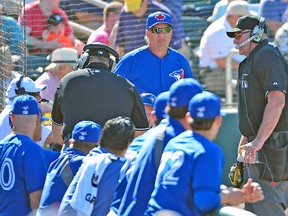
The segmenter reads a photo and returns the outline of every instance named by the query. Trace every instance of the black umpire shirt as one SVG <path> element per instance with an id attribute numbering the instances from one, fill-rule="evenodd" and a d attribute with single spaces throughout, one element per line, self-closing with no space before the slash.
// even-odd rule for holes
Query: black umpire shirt
<path id="1" fill-rule="evenodd" d="M 61 81 L 60 85 L 55 94 L 54 102 L 52 112 L 52 120 L 55 125 L 63 126 L 62 131 L 63 138 L 64 137 L 71 134 L 75 124 L 83 120 L 90 120 L 99 124 L 103 127 L 106 121 L 117 116 L 125 116 L 130 117 L 133 121 L 137 130 L 144 130 L 148 129 L 148 123 L 141 97 L 133 84 L 124 78 L 109 71 L 108 67 L 105 64 L 92 62 L 88 65 L 86 69 L 77 70 L 66 75 Z"/>
<path id="2" fill-rule="evenodd" d="M 288 109 L 287 92 L 288 78 L 286 68 L 286 63 L 280 52 L 277 52 L 276 48 L 268 43 L 268 40 L 262 40 L 255 48 L 248 57 L 243 60 L 240 64 L 239 69 L 237 88 L 238 100 L 239 127 L 242 134 L 247 137 L 256 135 L 262 121 L 265 107 L 267 103 L 267 94 L 271 91 L 276 90 L 283 91 L 286 95 L 286 102 L 280 118 L 273 132 L 288 131 Z"/>

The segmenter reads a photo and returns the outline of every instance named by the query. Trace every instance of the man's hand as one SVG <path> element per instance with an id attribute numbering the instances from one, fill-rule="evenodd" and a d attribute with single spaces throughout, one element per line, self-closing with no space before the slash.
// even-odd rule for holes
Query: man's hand
<path id="1" fill-rule="evenodd" d="M 254 203 L 263 200 L 264 198 L 263 192 L 261 187 L 257 182 L 253 182 L 253 181 L 250 177 L 245 185 L 244 183 L 244 185 L 242 189 L 242 193 L 243 201 L 245 202 Z"/>

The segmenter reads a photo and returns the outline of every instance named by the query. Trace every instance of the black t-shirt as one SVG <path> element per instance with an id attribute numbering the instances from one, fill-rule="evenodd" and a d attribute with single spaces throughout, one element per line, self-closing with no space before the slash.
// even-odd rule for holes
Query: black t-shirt
<path id="1" fill-rule="evenodd" d="M 142 100 L 134 85 L 124 78 L 109 71 L 108 67 L 106 65 L 99 63 L 90 63 L 88 68 L 98 68 L 96 69 L 84 69 L 75 71 L 68 74 L 61 80 L 60 86 L 56 92 L 52 112 L 52 120 L 55 125 L 63 125 L 62 131 L 63 137 L 71 133 L 75 124 L 83 120 L 90 120 L 99 124 L 103 127 L 106 121 L 117 116 L 126 116 L 131 117 L 137 130 L 144 130 L 148 128 L 148 123 Z"/>
<path id="2" fill-rule="evenodd" d="M 288 114 L 287 88 L 288 80 L 285 61 L 280 52 L 277 52 L 274 46 L 268 44 L 268 40 L 262 40 L 250 54 L 249 56 L 240 63 L 237 87 L 238 97 L 238 103 L 239 125 L 241 133 L 245 136 L 254 136 L 256 135 L 262 121 L 265 107 L 267 103 L 267 95 L 270 91 L 277 90 L 283 91 L 286 95 L 286 103 L 279 121 L 274 130 L 274 132 L 283 131 L 288 131 Z"/>

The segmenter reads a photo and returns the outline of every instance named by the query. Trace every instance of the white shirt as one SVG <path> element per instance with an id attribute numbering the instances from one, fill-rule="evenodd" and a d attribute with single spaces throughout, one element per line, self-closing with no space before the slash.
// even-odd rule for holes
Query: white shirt
<path id="1" fill-rule="evenodd" d="M 227 57 L 228 55 L 235 46 L 235 44 L 233 44 L 233 38 L 229 38 L 226 33 L 226 31 L 232 28 L 228 22 L 225 16 L 223 16 L 208 26 L 208 27 L 205 31 L 202 38 L 201 37 L 199 52 L 199 67 L 210 67 L 211 69 L 218 68 L 218 66 L 215 60 L 215 59 L 220 58 Z M 241 62 L 245 57 L 238 54 L 237 54 L 233 56 L 233 59 L 238 62 Z"/>

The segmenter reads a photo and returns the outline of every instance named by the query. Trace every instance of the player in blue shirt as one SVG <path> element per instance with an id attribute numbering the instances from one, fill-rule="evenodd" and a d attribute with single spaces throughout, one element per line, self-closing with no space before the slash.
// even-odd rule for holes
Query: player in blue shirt
<path id="1" fill-rule="evenodd" d="M 73 178 L 77 172 L 82 163 L 84 156 L 88 154 L 90 150 L 97 146 L 102 128 L 99 124 L 91 121 L 81 121 L 75 125 L 72 134 L 72 139 L 70 139 L 70 147 L 65 150 L 65 152 L 60 155 L 60 157 L 51 164 L 48 170 L 44 187 L 37 215 L 56 215 L 58 211 L 59 206 L 64 195 L 67 189 Z"/>
<path id="2" fill-rule="evenodd" d="M 157 171 L 161 156 L 164 148 L 170 139 L 176 136 L 185 130 L 186 126 L 184 123 L 185 115 L 187 113 L 189 100 L 196 94 L 202 92 L 202 87 L 199 82 L 192 78 L 186 78 L 178 81 L 170 87 L 169 92 L 168 107 L 166 108 L 168 115 L 166 123 L 161 124 L 147 132 L 148 134 L 136 159 L 131 172 L 127 174 L 128 181 L 126 189 L 119 208 L 118 215 L 128 215 L 132 216 L 137 215 L 142 215 L 146 209 L 149 199 L 153 190 Z"/>
<path id="3" fill-rule="evenodd" d="M 0 215 L 27 215 L 38 208 L 47 170 L 47 163 L 41 147 L 32 140 L 32 139 L 36 126 L 40 121 L 40 109 L 37 101 L 34 97 L 27 95 L 21 95 L 14 99 L 10 116 L 13 126 L 12 133 L 1 140 L 0 145 L 0 209 Z"/>
<path id="4" fill-rule="evenodd" d="M 146 139 L 149 135 L 149 131 L 148 131 L 142 135 L 135 138 L 130 145 L 127 150 L 125 154 L 126 161 L 121 170 L 119 179 L 114 195 L 113 201 L 111 205 L 111 209 L 115 212 L 117 213 L 124 193 L 127 185 L 127 180 L 129 177 L 129 173 L 130 173 L 134 163 L 141 148 Z M 165 123 L 165 119 L 167 114 L 166 113 L 165 109 L 168 101 L 169 96 L 169 92 L 168 91 L 162 93 L 158 95 L 155 101 L 153 106 L 153 110 L 151 113 L 151 119 L 153 119 L 154 125 L 155 128 L 162 120 L 164 121 L 161 123 Z M 148 104 L 149 101 L 152 106 L 152 101 L 151 101 L 146 99 L 148 98 L 143 99 L 142 95 L 141 95 L 144 104 Z M 145 98 L 147 95 L 150 99 L 150 95 L 145 94 Z M 153 101 L 153 97 L 152 95 L 152 99 Z"/>
<path id="5" fill-rule="evenodd" d="M 220 206 L 220 204 L 226 204 L 231 205 L 240 204 L 245 198 L 240 191 L 240 189 L 230 190 L 226 189 L 225 193 L 221 193 L 221 180 L 224 158 L 222 149 L 214 143 L 212 141 L 217 135 L 222 119 L 220 112 L 221 106 L 220 98 L 214 94 L 209 92 L 204 92 L 194 96 L 189 103 L 189 112 L 186 118 L 192 130 L 187 130 L 169 142 L 165 148 L 162 156 L 153 193 L 149 202 L 148 209 L 144 215 L 151 215 L 160 210 L 172 210 L 184 216 L 194 215 L 195 216 L 206 215 L 207 212 Z M 263 192 L 258 183 L 253 186 L 249 185 L 249 191 L 246 184 L 243 190 L 249 193 L 249 199 L 253 189 L 256 194 L 254 198 L 257 201 L 263 199 Z"/>
<path id="6" fill-rule="evenodd" d="M 118 118 L 111 119 L 106 122 L 103 128 L 98 148 L 94 148 L 90 152 L 83 160 L 83 162 L 77 173 L 73 179 L 66 192 L 61 203 L 58 213 L 58 215 L 97 215 L 101 216 L 108 214 L 119 176 L 120 170 L 124 163 L 124 159 L 123 159 L 125 152 L 134 136 L 134 125 L 131 119 L 127 117 L 116 117 Z"/>
<path id="7" fill-rule="evenodd" d="M 141 47 L 130 52 L 123 56 L 115 68 L 115 73 L 120 75 L 126 78 L 134 84 L 140 94 L 147 92 L 154 94 L 156 96 L 162 92 L 168 91 L 171 85 L 178 80 L 185 78 L 192 78 L 192 71 L 188 61 L 181 53 L 169 47 L 169 43 L 171 40 L 173 29 L 170 15 L 163 12 L 156 12 L 149 15 L 146 24 L 146 35 L 149 41 L 148 46 Z"/>

